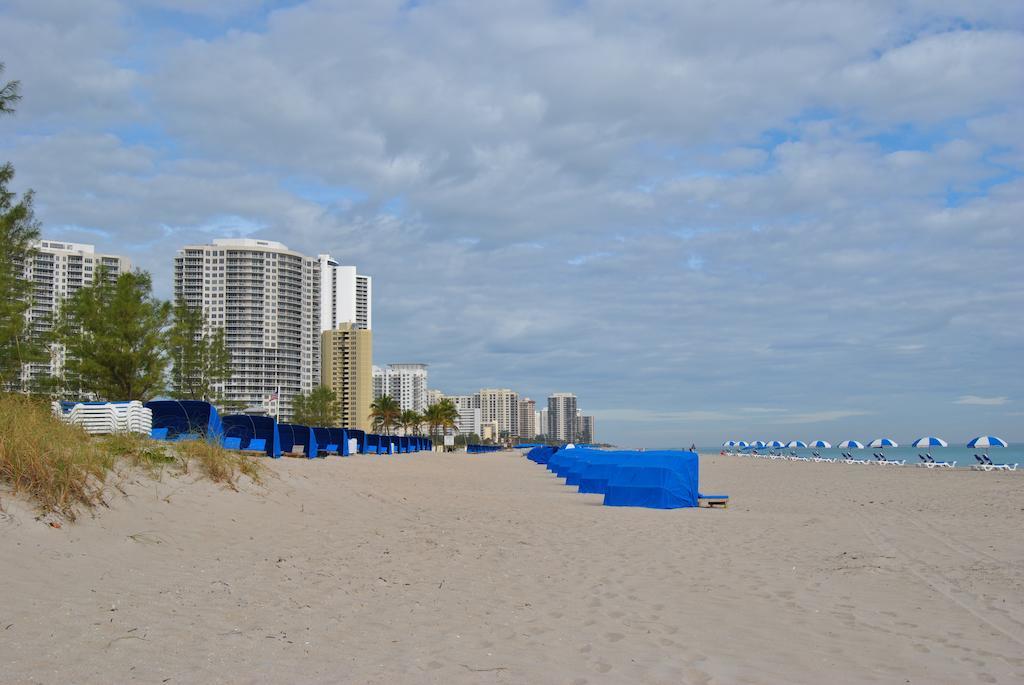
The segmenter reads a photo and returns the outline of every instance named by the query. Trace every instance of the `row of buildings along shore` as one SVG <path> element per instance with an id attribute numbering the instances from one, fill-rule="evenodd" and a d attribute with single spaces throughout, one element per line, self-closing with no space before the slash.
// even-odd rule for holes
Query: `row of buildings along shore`
<path id="1" fill-rule="evenodd" d="M 229 405 L 278 415 L 282 421 L 292 417 L 292 399 L 323 384 L 339 397 L 341 425 L 368 430 L 371 401 L 388 394 L 405 410 L 425 411 L 426 407 L 444 398 L 452 400 L 459 412 L 458 432 L 488 440 L 545 438 L 567 442 L 594 442 L 594 418 L 582 414 L 572 393 L 556 393 L 547 398 L 547 406 L 538 409 L 535 401 L 509 389 L 483 389 L 467 395 L 447 395 L 428 387 L 427 364 L 411 363 L 373 366 L 372 279 L 326 254 L 313 257 L 291 250 L 279 242 L 247 238 L 214 239 L 210 244 L 184 246 L 174 257 L 173 286 L 174 298 L 202 311 L 207 334 L 222 327 L 231 358 L 232 374 L 215 390 Z M 133 268 L 128 257 L 98 253 L 92 245 L 41 239 L 32 258 L 26 261 L 24 276 L 33 283 L 33 303 L 27 314 L 33 330 L 42 333 L 54 318 L 62 301 L 91 284 L 100 267 L 111 280 Z M 65 360 L 62 349 L 53 345 L 50 364 L 26 364 L 25 379 L 44 374 L 59 376 Z"/>

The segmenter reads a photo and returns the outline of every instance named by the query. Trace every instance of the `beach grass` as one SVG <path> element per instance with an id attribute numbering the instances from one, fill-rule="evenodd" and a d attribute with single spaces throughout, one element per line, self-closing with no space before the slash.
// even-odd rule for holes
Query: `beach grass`
<path id="1" fill-rule="evenodd" d="M 242 476 L 261 484 L 263 468 L 257 458 L 229 451 L 203 440 L 166 444 L 154 441 L 143 435 L 128 433 L 92 437 L 78 426 L 70 425 L 55 417 L 46 403 L 23 395 L 0 394 L 0 482 L 34 502 L 43 513 L 56 513 L 73 522 L 79 509 L 92 508 L 103 502 L 108 476 L 116 470 L 140 469 L 153 477 L 160 477 L 166 468 L 181 474 L 190 473 L 194 467 L 202 477 L 236 490 Z"/>
<path id="2" fill-rule="evenodd" d="M 2 395 L 0 399 L 0 481 L 10 486 L 15 493 L 25 494 L 45 512 L 56 512 L 73 521 L 78 506 L 92 507 L 102 501 L 103 487 L 108 473 L 114 468 L 117 457 L 79 427 L 66 424 L 53 416 L 47 404 L 21 395 Z"/>

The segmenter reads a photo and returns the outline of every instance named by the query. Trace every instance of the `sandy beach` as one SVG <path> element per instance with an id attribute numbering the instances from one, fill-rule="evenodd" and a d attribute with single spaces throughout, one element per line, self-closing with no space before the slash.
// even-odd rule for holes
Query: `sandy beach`
<path id="1" fill-rule="evenodd" d="M 880 469 L 709 456 L 701 460 L 703 492 L 729 492 L 733 502 L 727 510 L 654 510 L 602 507 L 600 495 L 581 495 L 516 452 L 485 455 L 445 454 L 268 461 L 267 485 L 233 492 L 186 477 L 130 480 L 110 496 L 110 506 L 56 530 L 36 520 L 31 507 L 3 493 L 0 528 L 0 680 L 9 683 L 820 683 L 1020 683 L 1024 675 L 1024 474 Z"/>

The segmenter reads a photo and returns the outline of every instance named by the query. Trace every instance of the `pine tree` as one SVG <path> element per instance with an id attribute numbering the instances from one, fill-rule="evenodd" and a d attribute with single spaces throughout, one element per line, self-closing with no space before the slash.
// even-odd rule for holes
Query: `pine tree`
<path id="1" fill-rule="evenodd" d="M 201 308 L 191 307 L 183 301 L 179 301 L 174 308 L 174 321 L 168 337 L 173 365 L 171 373 L 171 397 L 216 402 L 220 400 L 213 388 L 231 376 L 231 358 L 227 347 L 223 328 L 217 328 L 212 333 L 204 332 L 204 321 Z"/>
<path id="2" fill-rule="evenodd" d="M 329 388 L 325 386 L 319 386 L 308 394 L 301 394 L 292 398 L 292 406 L 293 422 L 302 425 L 318 427 L 338 427 L 340 420 L 340 406 L 336 394 Z"/>
<path id="3" fill-rule="evenodd" d="M 66 380 L 69 389 L 92 394 L 103 400 L 135 400 L 146 401 L 163 392 L 168 361 L 165 339 L 171 313 L 171 304 L 153 298 L 150 274 L 140 271 L 122 274 L 116 279 L 109 278 L 104 269 L 98 269 L 93 287 L 81 288 L 63 304 L 57 331 L 59 340 L 67 349 Z"/>
<path id="4" fill-rule="evenodd" d="M 7 188 L 14 176 L 13 166 L 8 163 L 0 165 L 0 389 L 22 390 L 20 379 L 23 363 L 47 360 L 46 352 L 38 336 L 33 336 L 25 316 L 31 304 L 32 284 L 24 278 L 25 264 L 34 254 L 33 244 L 39 237 L 39 225 L 33 215 L 33 193 L 29 190 L 19 199 Z M 21 99 L 19 81 L 11 81 L 0 87 L 0 114 L 14 113 L 14 104 Z M 4 70 L 4 65 L 0 62 L 0 75 Z"/>

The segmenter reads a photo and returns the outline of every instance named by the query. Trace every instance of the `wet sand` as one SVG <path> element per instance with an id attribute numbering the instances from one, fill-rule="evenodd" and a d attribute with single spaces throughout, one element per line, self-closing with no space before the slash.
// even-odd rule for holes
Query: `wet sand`
<path id="1" fill-rule="evenodd" d="M 474 456 L 455 454 L 270 461 L 267 485 L 231 492 L 191 478 L 134 479 L 110 497 L 110 507 L 56 530 L 35 520 L 32 509 L 0 492 L 0 669 L 3 682 L 154 683 L 1010 683 L 1024 680 L 1024 474 L 953 472 L 754 460 L 716 455 L 702 459 L 702 491 L 730 493 L 729 509 L 657 510 L 602 507 L 600 495 L 581 495 L 515 452 Z"/>

